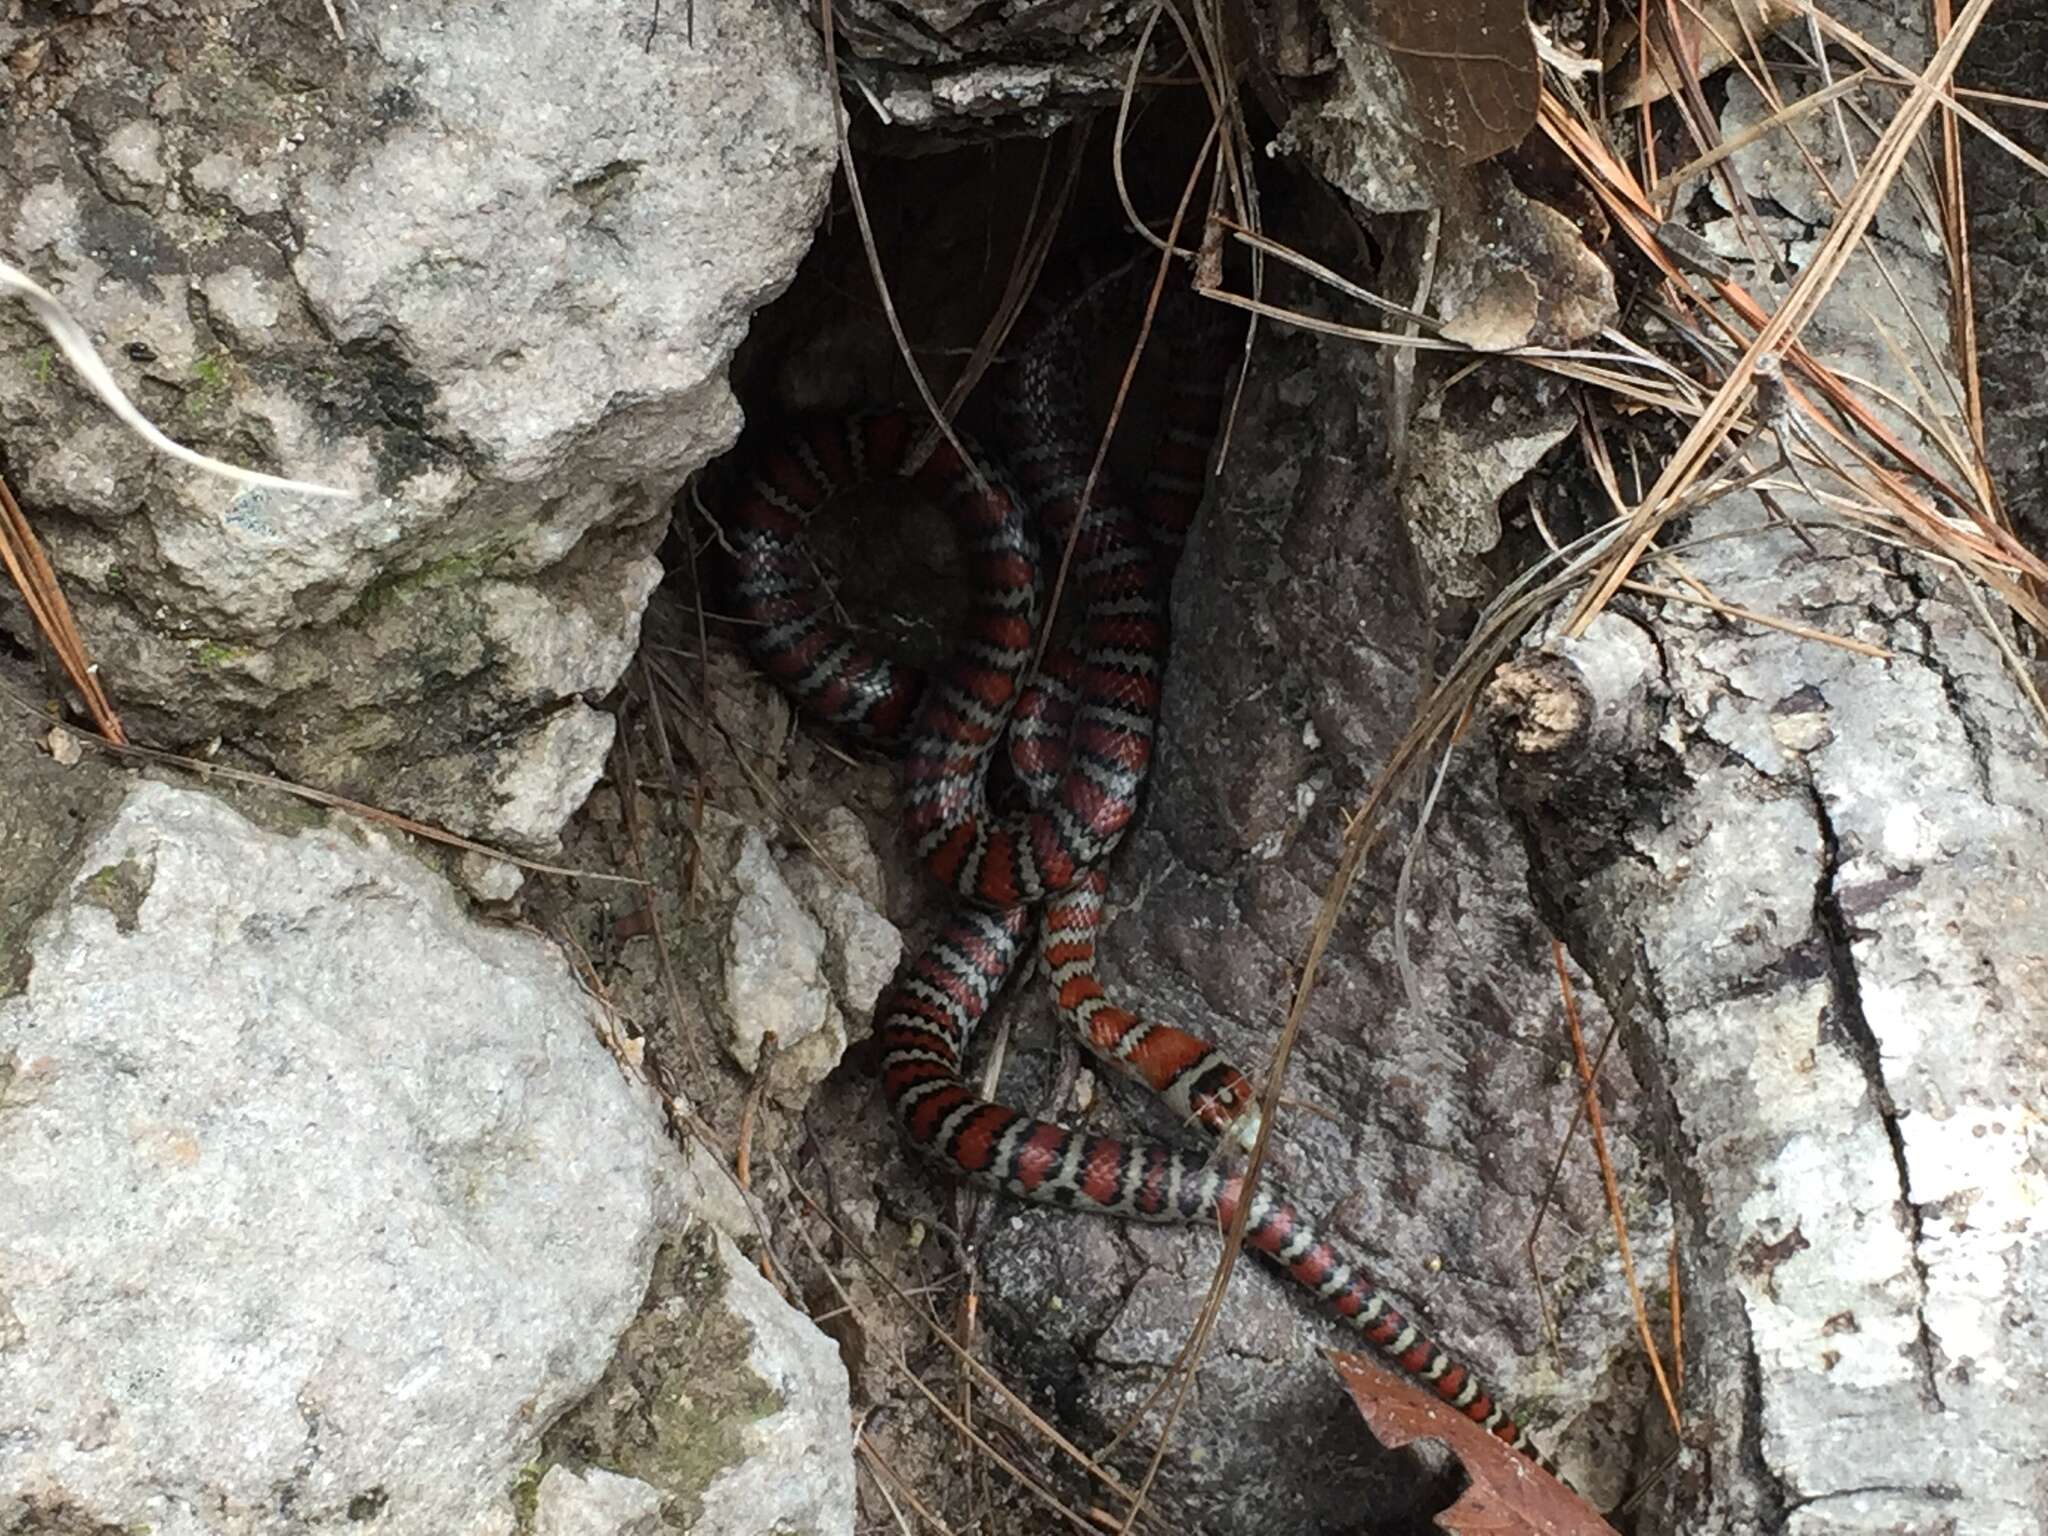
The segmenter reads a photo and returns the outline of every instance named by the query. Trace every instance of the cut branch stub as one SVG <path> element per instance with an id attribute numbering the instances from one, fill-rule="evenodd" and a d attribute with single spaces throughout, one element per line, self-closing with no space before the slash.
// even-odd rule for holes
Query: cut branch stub
<path id="1" fill-rule="evenodd" d="M 1483 693 L 1482 707 L 1501 755 L 1502 784 L 1512 800 L 1525 805 L 1554 800 L 1565 787 L 1603 784 L 1618 777 L 1653 745 L 1658 732 L 1663 685 L 1660 658 L 1653 640 L 1640 625 L 1608 612 L 1580 638 L 1559 637 L 1502 665 Z"/>

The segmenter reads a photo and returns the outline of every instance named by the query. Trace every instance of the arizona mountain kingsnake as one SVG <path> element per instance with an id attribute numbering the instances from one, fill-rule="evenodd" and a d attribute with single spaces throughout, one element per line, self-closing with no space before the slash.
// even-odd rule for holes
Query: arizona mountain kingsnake
<path id="1" fill-rule="evenodd" d="M 1259 1119 L 1247 1078 L 1207 1041 L 1110 1004 L 1094 972 L 1105 879 L 1102 866 L 1133 817 L 1152 756 L 1166 648 L 1168 582 L 1201 492 L 1223 394 L 1216 360 L 1177 356 L 1167 424 L 1141 499 L 1142 520 L 1099 485 L 1074 536 L 1091 439 L 1073 407 L 1075 334 L 1040 339 L 1021 363 L 1006 403 L 1010 474 L 972 446 L 981 482 L 944 441 L 906 477 L 910 490 L 951 515 L 967 558 L 972 607 L 956 649 L 928 678 L 867 648 L 832 619 L 803 540 L 809 518 L 844 487 L 897 476 L 920 425 L 899 414 L 870 414 L 800 433 L 759 459 L 724 521 L 735 567 L 737 609 L 759 666 L 813 716 L 901 755 L 908 831 L 924 864 L 963 898 L 934 939 L 903 970 L 875 1009 L 887 1101 L 915 1147 L 971 1181 L 1032 1200 L 1141 1221 L 1230 1225 L 1244 1196 L 1243 1180 L 1208 1152 L 1083 1134 L 981 1098 L 963 1080 L 963 1058 L 972 1032 L 1014 969 L 1038 911 L 1040 951 L 1061 1013 L 1095 1055 L 1216 1135 L 1249 1147 Z M 1471 1371 L 1422 1332 L 1265 1177 L 1253 1195 L 1245 1240 L 1443 1401 L 1519 1449 L 1531 1451 L 1523 1432 Z M 1070 537 L 1081 605 L 1075 633 L 1027 683 L 1043 592 L 1041 548 L 1055 565 Z M 992 807 L 986 779 L 1001 745 L 1026 806 L 1003 816 Z M 1204 350 L 1176 337 L 1176 353 Z"/>

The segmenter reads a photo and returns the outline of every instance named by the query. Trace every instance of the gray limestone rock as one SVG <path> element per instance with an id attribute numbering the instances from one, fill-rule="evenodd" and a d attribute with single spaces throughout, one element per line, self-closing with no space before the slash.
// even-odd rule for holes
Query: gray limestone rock
<path id="1" fill-rule="evenodd" d="M 25 951 L 25 983 L 0 1006 L 0 1529 L 151 1529 L 163 1536 L 351 1529 L 439 1536 L 512 1530 L 511 1484 L 546 1424 L 595 1382 L 641 1301 L 661 1224 L 671 1218 L 677 1189 L 654 1102 L 597 1043 L 592 1007 L 557 951 L 527 934 L 471 921 L 439 876 L 357 822 L 266 832 L 210 795 L 139 781 L 80 849 Z"/>
<path id="2" fill-rule="evenodd" d="M 986 135 L 992 131 L 1046 133 L 1077 117 L 1114 104 L 1130 67 L 1130 56 L 1148 21 L 1148 8 L 1128 0 L 1082 5 L 1032 3 L 995 8 L 952 0 L 854 0 L 835 8 L 837 48 L 855 90 L 849 101 L 857 127 L 885 126 L 937 134 Z"/>
<path id="3" fill-rule="evenodd" d="M 700 1536 L 852 1536 L 855 1512 L 852 1426 L 847 1372 L 832 1341 L 786 1303 L 726 1236 L 701 1227 L 661 1250 L 645 1308 L 595 1391 L 550 1432 L 547 1454 L 557 1462 L 540 1484 L 540 1507 L 555 1507 L 566 1530 L 631 1531 L 654 1495 L 668 1528 Z M 569 1466 L 584 1467 L 581 1488 L 567 1482 Z"/>
<path id="4" fill-rule="evenodd" d="M 883 900 L 881 866 L 861 819 L 843 806 L 828 810 L 811 836 L 816 849 L 794 856 L 783 867 L 783 878 L 823 931 L 823 963 L 836 1000 L 852 1026 L 864 1026 L 871 1016 L 873 1005 L 896 971 L 903 949 L 901 935 L 879 909 Z"/>
<path id="5" fill-rule="evenodd" d="M 711 850 L 720 934 L 711 1006 L 731 1058 L 750 1076 L 770 1062 L 779 1094 L 796 1102 L 837 1065 L 849 1042 L 849 1019 L 865 1021 L 902 954 L 900 934 L 861 891 L 879 882 L 874 853 L 859 819 L 843 809 L 828 819 L 829 841 L 819 846 L 834 868 L 809 851 L 778 855 L 759 830 L 707 809 L 702 842 Z"/>
<path id="6" fill-rule="evenodd" d="M 733 1027 L 730 1048 L 742 1068 L 752 1073 L 761 1065 L 764 1046 L 785 1060 L 788 1052 L 823 1052 L 815 1071 L 807 1074 L 815 1082 L 835 1065 L 846 1044 L 844 1025 L 825 974 L 825 933 L 787 884 L 764 838 L 751 827 L 739 831 L 727 875 L 738 893 L 725 936 L 726 998 Z"/>
<path id="7" fill-rule="evenodd" d="M 846 1369 L 833 1342 L 807 1318 L 795 1312 L 723 1235 L 715 1239 L 716 1255 L 726 1281 L 724 1306 L 745 1328 L 749 1341 L 745 1366 L 773 1394 L 773 1407 L 741 1432 L 745 1458 L 719 1470 L 703 1494 L 704 1507 L 691 1536 L 749 1536 L 761 1530 L 787 1531 L 792 1536 L 852 1536 L 855 1516 L 852 1424 Z"/>
<path id="8" fill-rule="evenodd" d="M 0 404 L 14 485 L 50 548 L 102 672 L 130 718 L 161 740 L 225 736 L 292 775 L 494 839 L 545 847 L 598 773 L 612 728 L 584 702 L 610 689 L 632 656 L 671 494 L 738 431 L 724 369 L 755 308 L 788 281 L 822 208 L 834 156 L 816 38 L 786 9 L 759 2 L 696 8 L 696 30 L 588 2 L 353 7 L 343 43 L 318 8 L 231 2 L 109 9 L 62 21 L 0 17 L 14 97 L 0 124 L 0 243 L 91 330 L 130 394 L 185 442 L 354 490 L 341 502 L 236 488 L 152 457 L 77 387 L 24 316 L 0 311 Z"/>
<path id="9" fill-rule="evenodd" d="M 662 1493 L 649 1484 L 595 1467 L 576 1472 L 559 1465 L 550 1468 L 539 1482 L 532 1528 L 533 1536 L 662 1536 L 665 1526 L 662 1517 Z"/>

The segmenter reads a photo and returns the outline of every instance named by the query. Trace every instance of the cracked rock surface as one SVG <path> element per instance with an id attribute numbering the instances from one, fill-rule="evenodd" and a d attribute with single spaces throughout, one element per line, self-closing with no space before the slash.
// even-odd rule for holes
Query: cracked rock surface
<path id="1" fill-rule="evenodd" d="M 1688 571 L 1723 600 L 1882 648 L 1883 660 L 1687 608 L 1617 611 L 1610 623 L 1640 626 L 1634 665 L 1573 666 L 1590 703 L 1637 722 L 1579 756 L 1505 751 L 1504 785 L 1526 814 L 1539 891 L 1615 1011 L 1656 1116 L 1676 1209 L 1688 1325 L 1687 1415 L 1698 1454 L 1651 1491 L 1645 1531 L 1752 1528 L 1831 1536 L 1854 1532 L 1952 1530 L 2007 1536 L 2039 1531 L 2048 1423 L 2037 1386 L 2048 1369 L 2048 1234 L 2041 1229 L 2048 1016 L 2048 881 L 2035 854 L 2048 836 L 2048 793 L 2035 718 L 2000 655 L 1989 613 L 1949 573 L 1833 524 L 1808 498 L 1781 495 L 1798 533 L 1748 495 L 1725 496 L 1690 522 Z M 1940 344 L 1941 272 L 1931 246 L 1894 238 L 1882 247 L 1896 291 L 1859 257 L 1803 338 L 1834 367 L 1909 399 L 1917 389 L 1866 317 L 1904 299 Z M 1887 209 L 1881 229 L 1910 230 L 1904 207 Z"/>
<path id="2" fill-rule="evenodd" d="M 822 207 L 834 157 L 815 37 L 782 7 L 743 1 L 700 13 L 695 37 L 586 0 L 361 7 L 338 43 L 319 5 L 173 4 L 98 8 L 63 21 L 0 19 L 10 90 L 0 118 L 0 243 L 91 332 L 130 395 L 182 441 L 353 491 L 338 502 L 241 489 L 154 457 L 89 398 L 17 308 L 0 309 L 0 403 L 11 481 L 44 538 L 114 698 L 146 735 L 181 744 L 219 735 L 286 774 L 492 839 L 545 847 L 597 777 L 613 724 L 585 702 L 607 692 L 633 655 L 670 498 L 687 474 L 730 442 L 740 423 L 724 370 L 753 310 L 790 278 Z"/>
<path id="3" fill-rule="evenodd" d="M 835 36 L 842 64 L 858 87 L 853 100 L 865 100 L 856 125 L 872 129 L 878 118 L 891 129 L 984 131 L 993 126 L 1042 134 L 1092 110 L 1112 105 L 1123 87 L 1133 51 L 1146 28 L 1150 8 L 1127 0 L 1081 5 L 1045 0 L 996 7 L 955 0 L 853 0 L 835 8 Z"/>
<path id="4" fill-rule="evenodd" d="M 1752 530 L 1691 565 L 1722 598 L 1894 648 L 1884 665 L 1798 639 L 1661 613 L 1657 776 L 1671 785 L 1653 816 L 1621 797 L 1534 797 L 1539 884 L 1560 907 L 1564 929 L 1625 1021 L 1637 1069 L 1668 1120 L 1670 1169 L 1680 1205 L 1695 1419 L 1712 1452 L 1706 1480 L 1678 1479 L 1658 1529 L 1685 1529 L 1706 1510 L 1804 1532 L 1929 1528 L 1951 1518 L 1972 1532 L 2034 1532 L 2048 1426 L 2032 1388 L 2048 1360 L 2034 1317 L 2048 1304 L 2048 1247 L 2036 1221 L 2048 1052 L 2037 1025 L 2048 1012 L 2048 884 L 2026 855 L 2048 832 L 2048 792 L 2024 703 L 1963 594 L 1928 570 L 1823 532 L 1820 558 L 1738 498 L 1694 528 Z"/>

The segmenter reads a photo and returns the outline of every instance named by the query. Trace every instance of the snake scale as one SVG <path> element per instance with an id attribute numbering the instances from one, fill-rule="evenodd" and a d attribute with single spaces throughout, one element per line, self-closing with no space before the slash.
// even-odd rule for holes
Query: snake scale
<path id="1" fill-rule="evenodd" d="M 903 414 L 871 413 L 803 430 L 757 457 L 723 519 L 734 568 L 734 595 L 757 665 L 813 717 L 901 757 L 906 830 L 923 864 L 960 898 L 937 934 L 902 970 L 876 1008 L 886 1100 L 915 1148 L 971 1182 L 1035 1201 L 1139 1221 L 1230 1225 L 1246 1197 L 1244 1180 L 1209 1150 L 1084 1134 L 978 1096 L 962 1074 L 968 1040 L 1024 953 L 1034 925 L 1060 1013 L 1098 1057 L 1222 1140 L 1248 1148 L 1259 1129 L 1256 1101 L 1245 1075 L 1206 1040 L 1112 1004 L 1094 970 L 1107 860 L 1134 816 L 1153 756 L 1167 643 L 1167 588 L 1203 487 L 1224 391 L 1212 326 L 1179 325 L 1166 426 L 1135 508 L 1099 487 L 1082 512 L 1092 441 L 1075 398 L 1084 309 L 1051 322 L 1015 367 L 1004 405 L 1007 467 L 962 439 L 981 476 L 945 441 L 900 478 L 953 521 L 965 554 L 970 610 L 953 652 L 927 676 L 866 647 L 834 619 L 804 541 L 809 519 L 844 487 L 899 477 L 921 425 Z M 1245 1240 L 1436 1396 L 1508 1443 L 1533 1454 L 1523 1431 L 1474 1372 L 1429 1338 L 1266 1177 L 1252 1194 Z M 1046 579 L 1069 543 L 1079 609 L 1073 632 L 1029 677 Z M 988 781 L 1000 749 L 1021 793 L 1022 809 L 999 810 Z"/>

